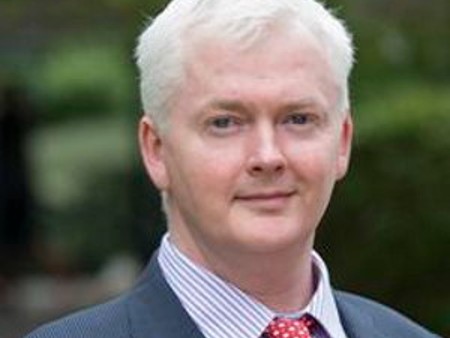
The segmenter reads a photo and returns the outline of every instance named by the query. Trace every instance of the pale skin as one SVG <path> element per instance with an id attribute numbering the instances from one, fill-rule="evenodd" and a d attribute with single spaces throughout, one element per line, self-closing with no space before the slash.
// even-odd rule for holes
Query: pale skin
<path id="1" fill-rule="evenodd" d="M 349 163 L 352 133 L 352 121 L 348 112 L 337 112 L 335 108 L 339 95 L 339 89 L 321 46 L 312 36 L 304 33 L 301 37 L 275 33 L 248 50 L 241 50 L 232 43 L 217 43 L 205 37 L 192 38 L 185 68 L 185 80 L 172 103 L 169 117 L 169 129 L 162 134 L 147 115 L 140 122 L 139 136 L 141 151 L 147 171 L 156 186 L 168 196 L 168 224 L 172 242 L 193 261 L 229 281 L 273 310 L 287 312 L 299 310 L 307 304 L 313 292 L 311 256 L 315 232 L 329 201 L 335 182 L 345 175 Z"/>

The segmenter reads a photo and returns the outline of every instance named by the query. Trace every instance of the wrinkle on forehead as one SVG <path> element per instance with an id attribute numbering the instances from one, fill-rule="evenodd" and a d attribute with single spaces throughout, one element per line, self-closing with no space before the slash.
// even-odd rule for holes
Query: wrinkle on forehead
<path id="1" fill-rule="evenodd" d="M 185 70 L 185 77 L 187 81 L 200 81 L 207 85 L 215 85 L 208 82 L 208 75 L 220 75 L 225 77 L 230 73 L 239 73 L 242 78 L 256 79 L 261 83 L 265 82 L 269 83 L 273 80 L 279 80 L 280 74 L 285 74 L 283 79 L 295 83 L 296 77 L 300 78 L 306 74 L 314 75 L 314 79 L 309 79 L 320 84 L 321 90 L 329 101 L 329 109 L 333 109 L 338 101 L 339 93 L 339 87 L 332 71 L 332 67 L 326 55 L 325 50 L 316 38 L 306 30 L 303 37 L 293 33 L 286 32 L 282 34 L 274 32 L 263 41 L 259 41 L 250 48 L 243 48 L 235 42 L 217 40 L 205 33 L 195 35 L 190 37 L 190 42 L 187 48 Z M 305 72 L 309 67 L 316 70 L 313 72 Z M 238 92 L 241 84 L 236 83 L 235 87 Z M 189 87 L 189 82 L 184 85 Z M 297 72 L 292 72 L 293 68 Z"/>

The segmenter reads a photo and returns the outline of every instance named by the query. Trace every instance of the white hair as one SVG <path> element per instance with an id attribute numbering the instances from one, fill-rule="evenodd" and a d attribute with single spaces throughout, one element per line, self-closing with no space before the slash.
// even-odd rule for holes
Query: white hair
<path id="1" fill-rule="evenodd" d="M 226 39 L 248 46 L 258 39 L 262 39 L 274 26 L 281 26 L 290 32 L 299 33 L 299 43 L 301 43 L 301 32 L 306 29 L 317 39 L 324 49 L 333 71 L 340 89 L 340 97 L 337 103 L 336 111 L 345 111 L 349 109 L 348 80 L 353 63 L 353 48 L 351 36 L 341 21 L 316 0 L 172 0 L 162 13 L 155 18 L 140 36 L 136 52 L 137 62 L 140 73 L 140 89 L 144 112 L 151 117 L 158 127 L 164 128 L 168 119 L 164 117 L 170 110 L 171 99 L 181 85 L 184 77 L 185 47 L 194 32 L 213 36 L 215 40 Z"/>

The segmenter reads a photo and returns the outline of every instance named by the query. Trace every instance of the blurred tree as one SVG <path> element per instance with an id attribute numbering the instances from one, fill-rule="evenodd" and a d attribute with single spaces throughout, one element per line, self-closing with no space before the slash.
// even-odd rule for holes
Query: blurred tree
<path id="1" fill-rule="evenodd" d="M 22 88 L 17 85 L 10 83 L 0 87 L 0 273 L 8 276 L 15 275 L 27 266 L 31 259 L 32 225 L 32 213 L 31 190 L 29 182 L 29 169 L 26 154 L 27 150 L 26 146 L 33 113 Z M 12 256 L 16 259 L 11 260 Z"/>

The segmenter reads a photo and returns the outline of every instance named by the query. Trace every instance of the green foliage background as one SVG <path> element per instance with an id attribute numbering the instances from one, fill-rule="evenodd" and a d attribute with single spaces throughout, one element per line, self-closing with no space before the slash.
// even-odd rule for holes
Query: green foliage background
<path id="1" fill-rule="evenodd" d="M 329 263 L 336 287 L 362 293 L 402 310 L 442 335 L 450 335 L 450 272 L 448 259 L 450 251 L 450 212 L 449 207 L 450 175 L 450 4 L 448 0 L 338 0 L 326 2 L 349 24 L 357 46 L 357 64 L 351 82 L 356 133 L 352 166 L 348 177 L 340 183 L 319 233 L 318 249 Z M 135 132 L 140 110 L 137 88 L 137 76 L 133 63 L 134 40 L 152 14 L 161 9 L 166 1 L 120 0 L 89 1 L 85 0 L 44 1 L 17 0 L 0 2 L 0 85 L 9 82 L 19 83 L 26 91 L 35 110 L 37 124 L 29 138 L 29 153 L 34 192 L 37 205 L 35 216 L 35 242 L 41 253 L 36 260 L 36 269 L 52 272 L 55 265 L 62 269 L 95 271 L 111 256 L 120 252 L 129 252 L 144 259 L 154 249 L 163 230 L 158 198 L 142 169 L 137 151 Z"/>

